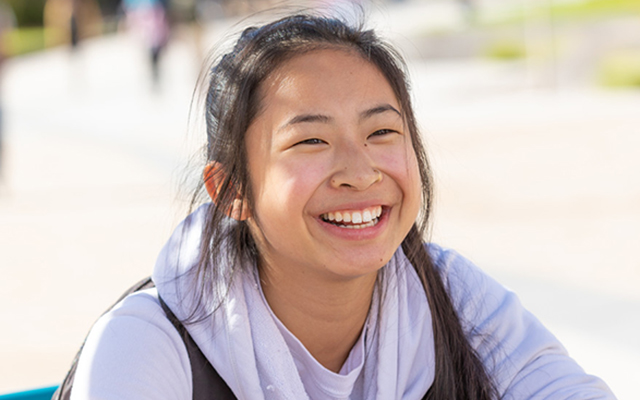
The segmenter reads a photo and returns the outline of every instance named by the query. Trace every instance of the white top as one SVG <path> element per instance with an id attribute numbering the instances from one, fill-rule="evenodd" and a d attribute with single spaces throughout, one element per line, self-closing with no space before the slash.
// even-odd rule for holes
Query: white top
<path id="1" fill-rule="evenodd" d="M 336 374 L 322 367 L 272 313 L 263 297 L 255 273 L 243 273 L 233 284 L 227 300 L 207 321 L 186 327 L 194 340 L 239 399 L 420 399 L 432 383 L 435 366 L 431 320 L 426 297 L 415 272 L 400 249 L 383 270 L 386 294 L 380 305 L 375 304 L 360 338 L 352 350 L 340 373 Z M 176 231 L 161 253 L 153 276 L 158 288 L 143 291 L 130 295 L 97 321 L 90 333 L 79 361 L 71 399 L 155 399 L 192 399 L 192 378 L 186 346 L 158 303 L 158 293 L 180 319 L 184 317 L 192 299 L 175 274 L 189 269 L 195 261 L 203 213 L 202 207 L 189 217 Z M 532 315 L 522 307 L 515 294 L 504 288 L 456 252 L 429 244 L 429 249 L 460 316 L 467 336 L 492 375 L 503 399 L 616 399 L 603 381 L 585 373 L 568 355 L 556 338 Z M 376 307 L 381 307 L 381 321 L 373 317 L 378 314 Z"/>
<path id="2" fill-rule="evenodd" d="M 365 328 L 350 353 L 338 374 L 327 369 L 323 366 L 313 357 L 299 340 L 283 325 L 271 311 L 271 316 L 274 320 L 279 331 L 288 347 L 307 394 L 310 398 L 332 400 L 349 399 L 352 394 L 356 398 L 362 398 L 354 395 L 358 392 L 362 393 L 363 376 L 361 373 L 364 366 L 365 356 L 365 338 L 368 332 L 369 323 L 365 323 Z"/>

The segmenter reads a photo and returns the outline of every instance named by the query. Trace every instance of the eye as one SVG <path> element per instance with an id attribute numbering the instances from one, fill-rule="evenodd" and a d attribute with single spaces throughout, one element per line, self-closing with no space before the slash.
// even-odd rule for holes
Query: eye
<path id="1" fill-rule="evenodd" d="M 305 145 L 311 145 L 322 144 L 326 143 L 326 142 L 320 139 L 316 138 L 310 138 L 296 143 L 296 145 L 304 144 Z"/>
<path id="2" fill-rule="evenodd" d="M 393 133 L 398 133 L 394 130 L 388 129 L 381 129 L 374 132 L 369 136 L 371 137 L 382 136 Z"/>

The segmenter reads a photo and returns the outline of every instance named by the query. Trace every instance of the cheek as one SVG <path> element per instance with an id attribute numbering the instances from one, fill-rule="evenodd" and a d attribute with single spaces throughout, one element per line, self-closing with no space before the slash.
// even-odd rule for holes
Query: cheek
<path id="1" fill-rule="evenodd" d="M 400 146 L 390 151 L 380 152 L 377 164 L 392 178 L 396 181 L 402 191 L 406 201 L 421 203 L 421 186 L 422 186 L 418 164 L 413 148 L 410 146 Z"/>
<path id="2" fill-rule="evenodd" d="M 289 161 L 278 163 L 269 167 L 263 175 L 263 180 L 260 186 L 260 191 L 257 195 L 256 208 L 256 215 L 261 219 L 261 215 L 267 217 L 285 213 L 292 218 L 299 217 L 318 187 L 324 181 L 325 169 L 320 165 L 308 162 L 299 162 Z"/>

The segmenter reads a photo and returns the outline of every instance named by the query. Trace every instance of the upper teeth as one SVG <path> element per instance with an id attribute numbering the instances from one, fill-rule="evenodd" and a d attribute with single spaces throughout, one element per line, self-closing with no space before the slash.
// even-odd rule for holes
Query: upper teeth
<path id="1" fill-rule="evenodd" d="M 374 207 L 368 208 L 362 210 L 354 211 L 339 211 L 326 213 L 321 215 L 321 219 L 322 218 L 329 221 L 342 222 L 350 222 L 354 224 L 367 223 L 380 216 L 382 212 L 382 206 L 378 206 Z"/>

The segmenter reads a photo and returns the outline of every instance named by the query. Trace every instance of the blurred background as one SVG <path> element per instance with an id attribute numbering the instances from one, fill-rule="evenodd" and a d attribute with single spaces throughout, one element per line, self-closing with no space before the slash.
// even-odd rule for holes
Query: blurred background
<path id="1" fill-rule="evenodd" d="M 443 246 L 455 248 L 521 296 L 523 303 L 551 329 L 586 370 L 605 379 L 620 399 L 640 399 L 640 344 L 636 338 L 640 327 L 640 8 L 640 0 L 482 0 L 308 1 L 297 5 L 341 10 L 347 16 L 358 3 L 368 15 L 368 23 L 400 48 L 407 59 L 415 104 L 435 173 L 437 194 L 432 239 Z M 210 48 L 244 27 L 248 15 L 287 3 L 265 0 L 0 0 L 0 322 L 0 393 L 60 383 L 93 321 L 130 285 L 151 273 L 157 254 L 175 225 L 186 215 L 188 195 L 201 167 L 188 164 L 204 142 L 199 105 L 190 110 L 194 87 Z"/>

